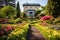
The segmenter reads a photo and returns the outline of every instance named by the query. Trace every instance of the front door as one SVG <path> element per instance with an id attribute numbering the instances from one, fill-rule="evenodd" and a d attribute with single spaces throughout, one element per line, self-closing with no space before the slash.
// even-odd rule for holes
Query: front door
<path id="1" fill-rule="evenodd" d="M 33 12 L 30 12 L 29 15 L 31 17 L 33 17 Z"/>

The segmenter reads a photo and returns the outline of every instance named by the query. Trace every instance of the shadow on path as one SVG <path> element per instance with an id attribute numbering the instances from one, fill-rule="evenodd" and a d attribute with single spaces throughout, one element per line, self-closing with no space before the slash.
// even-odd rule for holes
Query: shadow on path
<path id="1" fill-rule="evenodd" d="M 40 30 L 38 30 L 33 26 L 29 25 L 29 29 L 26 37 L 26 40 L 46 40 L 43 35 L 38 31 Z"/>

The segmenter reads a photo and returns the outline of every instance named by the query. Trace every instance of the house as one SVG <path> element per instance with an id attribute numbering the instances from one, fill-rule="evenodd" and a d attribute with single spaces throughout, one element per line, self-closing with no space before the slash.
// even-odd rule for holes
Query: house
<path id="1" fill-rule="evenodd" d="M 39 9 L 40 5 L 41 4 L 32 3 L 34 4 L 26 3 L 24 4 L 23 5 L 23 10 L 26 15 L 31 18 L 34 18 L 35 12 L 35 11 Z"/>
<path id="2" fill-rule="evenodd" d="M 17 0 L 0 0 L 0 8 L 1 8 L 7 5 L 11 5 L 11 6 L 15 7 L 15 1 Z"/>

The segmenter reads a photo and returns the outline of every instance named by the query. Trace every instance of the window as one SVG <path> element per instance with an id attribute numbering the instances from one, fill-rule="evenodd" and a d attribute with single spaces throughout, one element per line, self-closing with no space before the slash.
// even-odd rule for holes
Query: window
<path id="1" fill-rule="evenodd" d="M 31 6 L 30 8 L 32 8 Z"/>

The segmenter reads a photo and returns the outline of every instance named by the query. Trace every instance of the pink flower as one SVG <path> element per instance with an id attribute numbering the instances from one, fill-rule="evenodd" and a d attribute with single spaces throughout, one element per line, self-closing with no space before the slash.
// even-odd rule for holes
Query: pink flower
<path id="1" fill-rule="evenodd" d="M 12 30 L 12 28 L 9 24 L 7 27 L 8 30 Z"/>
<path id="2" fill-rule="evenodd" d="M 40 19 L 44 21 L 44 20 L 48 20 L 52 17 L 50 16 L 45 16 Z"/>

